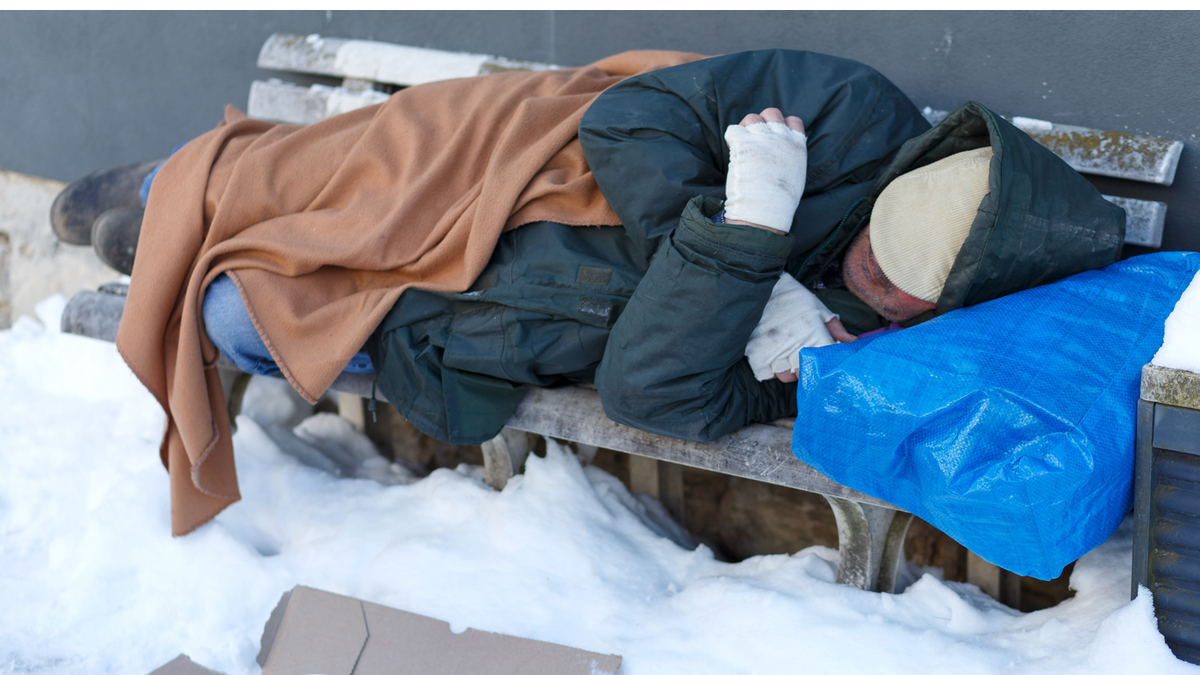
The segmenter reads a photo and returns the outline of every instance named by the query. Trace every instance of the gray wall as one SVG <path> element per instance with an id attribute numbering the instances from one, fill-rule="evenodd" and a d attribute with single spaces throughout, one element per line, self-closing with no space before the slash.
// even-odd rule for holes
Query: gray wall
<path id="1" fill-rule="evenodd" d="M 259 71 L 254 65 L 259 46 L 271 32 L 310 33 L 488 53 L 577 66 L 618 51 L 636 48 L 678 49 L 712 54 L 767 47 L 810 49 L 860 60 L 879 69 L 920 104 L 947 110 L 970 98 L 1001 112 L 1097 128 L 1163 136 L 1188 143 L 1173 188 L 1096 181 L 1105 191 L 1169 203 L 1165 249 L 1200 250 L 1200 162 L 1196 154 L 1200 121 L 1200 13 L 951 12 L 670 12 L 624 13 L 535 11 L 503 13 L 459 12 L 362 12 L 0 13 L 0 168 L 66 181 L 103 167 L 164 156 L 171 148 L 211 128 L 228 102 L 244 108 L 251 80 L 279 74 Z"/>

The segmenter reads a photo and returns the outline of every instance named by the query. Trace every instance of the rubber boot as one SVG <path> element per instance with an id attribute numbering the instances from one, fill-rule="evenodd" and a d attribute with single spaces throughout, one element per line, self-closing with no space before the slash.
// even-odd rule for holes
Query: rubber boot
<path id="1" fill-rule="evenodd" d="M 126 275 L 131 275 L 144 212 L 144 208 L 123 208 L 106 211 L 95 220 L 90 239 L 98 257 L 109 266 Z"/>
<path id="2" fill-rule="evenodd" d="M 153 161 L 110 168 L 95 172 L 68 185 L 56 198 L 52 205 L 50 217 L 52 228 L 58 238 L 63 242 L 79 245 L 91 245 L 94 222 L 103 214 L 113 209 L 132 208 L 141 208 L 140 190 L 145 178 L 162 161 Z"/>

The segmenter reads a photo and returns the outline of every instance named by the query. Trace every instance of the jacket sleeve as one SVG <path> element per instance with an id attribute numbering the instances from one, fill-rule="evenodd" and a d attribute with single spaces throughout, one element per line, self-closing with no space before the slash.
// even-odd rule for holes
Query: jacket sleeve
<path id="1" fill-rule="evenodd" d="M 795 385 L 771 380 L 758 383 L 742 353 L 785 263 L 791 237 L 744 226 L 712 223 L 707 217 L 720 208 L 718 201 L 698 198 L 689 203 L 678 226 L 655 255 L 646 274 L 613 327 L 595 380 L 607 415 L 615 421 L 653 433 L 692 440 L 710 440 L 753 423 L 796 414 Z"/>
<path id="2" fill-rule="evenodd" d="M 804 120 L 808 141 L 808 171 L 805 193 L 793 222 L 793 252 L 813 249 L 835 226 L 849 205 L 862 194 L 862 185 L 873 183 L 904 141 L 930 128 L 910 100 L 876 70 L 857 62 L 816 53 L 785 49 L 747 52 L 706 59 L 629 78 L 604 92 L 589 108 L 581 122 L 579 135 L 587 160 L 601 191 L 648 260 L 675 226 L 686 203 L 697 195 L 723 199 L 729 152 L 722 137 L 726 126 L 738 123 L 746 115 L 772 106 Z"/>
<path id="3" fill-rule="evenodd" d="M 708 59 L 632 77 L 607 90 L 587 109 L 578 136 L 600 189 L 650 266 L 612 331 L 595 380 L 608 416 L 616 421 L 661 435 L 707 441 L 752 423 L 795 414 L 795 384 L 756 381 L 742 353 L 788 257 L 816 249 L 837 227 L 849 207 L 867 192 L 904 142 L 930 128 L 914 105 L 887 79 L 864 64 L 810 52 L 780 50 L 747 52 Z M 722 136 L 726 127 L 770 106 L 803 118 L 808 138 L 807 185 L 788 237 L 742 226 L 712 224 L 707 218 L 723 197 L 729 155 Z"/>

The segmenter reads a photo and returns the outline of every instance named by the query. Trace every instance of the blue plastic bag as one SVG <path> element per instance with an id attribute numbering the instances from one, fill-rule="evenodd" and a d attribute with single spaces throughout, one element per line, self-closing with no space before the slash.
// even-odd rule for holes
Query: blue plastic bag
<path id="1" fill-rule="evenodd" d="M 800 458 L 834 480 L 916 514 L 988 561 L 1018 574 L 1045 579 L 1059 577 L 1063 567 L 1107 539 L 1130 509 L 1136 410 L 1141 370 L 1162 344 L 1164 322 L 1200 266 L 1200 253 L 1160 253 L 1131 259 L 973 307 L 957 310 L 915 327 L 869 337 L 849 344 L 802 350 L 793 451 Z"/>

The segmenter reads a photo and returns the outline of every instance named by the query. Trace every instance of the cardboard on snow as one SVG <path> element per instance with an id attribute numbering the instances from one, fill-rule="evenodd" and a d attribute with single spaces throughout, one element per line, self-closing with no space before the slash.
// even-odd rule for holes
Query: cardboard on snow
<path id="1" fill-rule="evenodd" d="M 551 643 L 468 629 L 459 635 L 451 631 L 448 622 L 308 587 L 298 586 L 285 593 L 269 619 L 262 635 L 262 647 L 257 659 L 264 675 L 416 675 L 598 675 L 616 673 L 622 661 L 621 656 L 599 654 Z M 151 675 L 220 675 L 181 656 L 154 671 Z"/>

